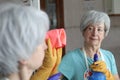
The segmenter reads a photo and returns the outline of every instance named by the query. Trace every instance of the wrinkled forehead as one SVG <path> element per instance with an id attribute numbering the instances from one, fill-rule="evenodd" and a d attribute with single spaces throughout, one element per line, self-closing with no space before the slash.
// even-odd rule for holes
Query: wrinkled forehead
<path id="1" fill-rule="evenodd" d="M 91 27 L 104 28 L 105 28 L 105 24 L 103 23 L 92 23 L 86 26 L 88 27 L 85 28 Z"/>

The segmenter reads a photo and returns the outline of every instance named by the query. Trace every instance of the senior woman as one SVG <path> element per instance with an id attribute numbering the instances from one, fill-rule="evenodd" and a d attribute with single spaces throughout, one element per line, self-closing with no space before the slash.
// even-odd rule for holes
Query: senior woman
<path id="1" fill-rule="evenodd" d="M 11 3 L 2 3 L 4 4 L 0 4 L 0 80 L 30 80 L 30 78 L 33 72 L 41 66 L 43 61 L 44 55 L 44 51 L 47 47 L 44 41 L 47 30 L 48 32 L 49 26 L 49 21 L 48 17 L 46 13 L 40 10 L 35 9 L 31 7 L 17 4 Z"/>
<path id="2" fill-rule="evenodd" d="M 106 80 L 119 80 L 119 78 L 116 65 L 115 59 L 113 55 L 110 51 L 102 49 L 101 46 L 101 44 L 103 40 L 108 34 L 110 27 L 110 19 L 108 15 L 106 13 L 93 10 L 92 10 L 90 11 L 89 11 L 85 14 L 83 16 L 81 20 L 80 29 L 84 38 L 84 44 L 82 48 L 78 48 L 74 50 L 68 52 L 63 58 L 59 67 L 59 71 L 63 74 L 63 80 L 88 80 L 89 76 L 93 75 L 92 74 L 92 71 L 96 71 L 104 73 L 105 77 L 106 75 Z M 99 60 L 96 62 L 94 62 L 93 57 L 94 59 L 94 54 L 97 54 Z"/>

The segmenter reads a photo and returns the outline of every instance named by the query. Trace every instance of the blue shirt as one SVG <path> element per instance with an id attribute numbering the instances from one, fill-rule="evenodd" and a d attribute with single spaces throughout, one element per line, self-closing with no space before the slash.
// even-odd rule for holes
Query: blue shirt
<path id="1" fill-rule="evenodd" d="M 83 51 L 79 49 L 75 49 L 75 50 L 68 52 L 63 58 L 59 66 L 59 72 L 60 72 L 69 80 L 84 80 L 84 72 L 85 72 L 87 68 L 85 63 L 85 59 Z M 116 74 L 118 74 L 117 70 L 116 65 L 115 59 L 112 53 L 111 52 L 106 50 L 100 49 L 100 50 L 102 53 L 104 57 L 104 59 L 106 63 L 107 67 L 109 67 L 110 70 L 113 75 Z M 93 63 L 93 59 L 92 59 L 89 57 L 87 57 L 88 64 L 89 66 Z"/>

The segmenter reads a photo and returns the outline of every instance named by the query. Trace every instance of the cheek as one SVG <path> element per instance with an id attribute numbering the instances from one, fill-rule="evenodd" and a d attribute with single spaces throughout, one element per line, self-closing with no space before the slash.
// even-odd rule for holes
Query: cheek
<path id="1" fill-rule="evenodd" d="M 43 62 L 45 54 L 43 52 L 40 56 L 40 61 L 39 59 L 40 65 L 38 66 L 41 66 Z"/>
<path id="2" fill-rule="evenodd" d="M 32 56 L 29 60 L 29 67 L 34 70 L 37 69 L 42 65 L 45 54 L 44 50 L 41 49 L 43 48 L 39 48 L 36 52 L 35 50 L 35 54 L 34 52 Z"/>
<path id="3" fill-rule="evenodd" d="M 89 40 L 89 37 L 92 35 L 87 33 L 87 32 L 82 34 L 84 35 L 83 36 L 85 40 Z"/>
<path id="4" fill-rule="evenodd" d="M 41 65 L 42 65 L 45 54 L 45 52 L 43 50 L 42 52 L 38 52 L 36 56 L 36 65 L 38 69 Z"/>
<path id="5" fill-rule="evenodd" d="M 105 36 L 106 35 L 101 35 L 100 37 L 99 35 L 99 40 L 102 42 Z"/>

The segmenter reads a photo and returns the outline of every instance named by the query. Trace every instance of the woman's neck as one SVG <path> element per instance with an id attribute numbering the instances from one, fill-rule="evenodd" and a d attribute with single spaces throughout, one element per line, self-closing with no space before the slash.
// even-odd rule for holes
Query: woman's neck
<path id="1" fill-rule="evenodd" d="M 85 44 L 84 47 L 87 57 L 88 55 L 91 59 L 92 58 L 95 56 L 93 55 L 97 53 L 99 55 L 100 52 L 99 51 L 100 47 L 98 46 L 90 46 Z"/>
<path id="2" fill-rule="evenodd" d="M 30 78 L 33 72 L 33 70 L 29 69 L 28 66 L 24 65 L 21 65 L 20 70 L 20 74 L 19 72 L 20 78 L 20 80 L 30 80 Z"/>
<path id="3" fill-rule="evenodd" d="M 30 80 L 30 76 L 31 76 L 33 71 L 28 69 L 26 66 L 22 66 L 19 70 L 19 72 L 18 73 L 14 73 L 8 76 L 9 80 Z"/>
<path id="4" fill-rule="evenodd" d="M 12 74 L 11 74 L 8 76 L 9 80 L 20 80 L 19 74 L 18 73 L 14 73 Z"/>

